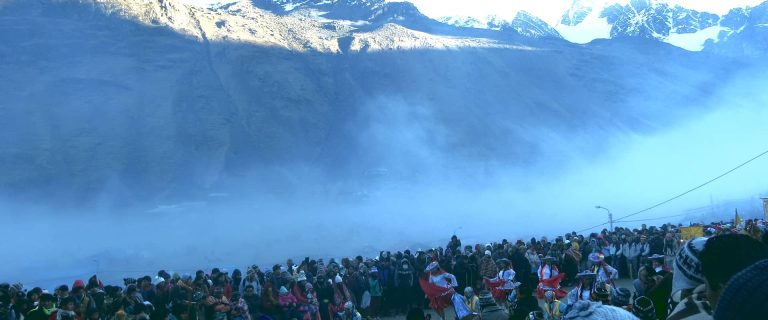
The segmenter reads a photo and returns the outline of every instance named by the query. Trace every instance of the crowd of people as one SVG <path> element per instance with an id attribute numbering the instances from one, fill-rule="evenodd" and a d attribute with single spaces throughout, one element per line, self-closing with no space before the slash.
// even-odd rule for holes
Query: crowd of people
<path id="1" fill-rule="evenodd" d="M 620 228 L 584 235 L 571 232 L 558 237 L 464 245 L 455 234 L 445 247 L 424 250 L 395 252 L 382 251 L 376 258 L 365 259 L 361 256 L 329 260 L 305 258 L 297 263 L 291 259 L 263 270 L 257 265 L 231 271 L 217 268 L 182 275 L 161 270 L 155 275 L 124 279 L 123 284 L 103 284 L 96 275 L 48 290 L 39 287 L 27 288 L 20 283 L 0 285 L 0 320 L 131 320 L 135 319 L 222 320 L 337 320 L 378 319 L 382 317 L 429 318 L 425 311 L 431 308 L 440 318 L 475 319 L 640 319 L 644 320 L 717 319 L 767 319 L 768 313 L 768 237 L 764 220 L 747 220 L 743 225 L 713 224 L 702 226 L 703 236 L 683 241 L 679 226 L 642 227 L 638 229 Z M 619 282 L 632 284 L 622 288 Z"/>

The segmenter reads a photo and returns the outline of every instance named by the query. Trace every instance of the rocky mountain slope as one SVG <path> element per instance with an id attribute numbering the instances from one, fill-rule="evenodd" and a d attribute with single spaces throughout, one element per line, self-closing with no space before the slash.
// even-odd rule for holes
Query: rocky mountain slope
<path id="1" fill-rule="evenodd" d="M 208 9 L 188 7 L 173 0 L 10 0 L 0 5 L 0 140 L 0 195 L 18 200 L 44 197 L 50 201 L 122 203 L 221 192 L 243 187 L 260 192 L 291 192 L 308 185 L 328 193 L 353 192 L 382 175 L 406 181 L 435 176 L 457 176 L 480 180 L 495 169 L 534 164 L 557 155 L 590 153 L 617 136 L 648 133 L 686 118 L 686 114 L 702 108 L 713 87 L 748 63 L 712 54 L 694 54 L 654 41 L 628 38 L 577 46 L 560 40 L 537 39 L 456 27 L 394 15 L 376 15 L 365 21 L 332 18 L 308 7 L 277 12 L 244 2 Z M 392 12 L 376 7 L 374 12 Z"/>

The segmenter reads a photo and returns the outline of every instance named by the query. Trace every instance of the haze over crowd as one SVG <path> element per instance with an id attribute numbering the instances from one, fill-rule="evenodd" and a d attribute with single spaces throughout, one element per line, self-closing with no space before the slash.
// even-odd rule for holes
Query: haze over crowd
<path id="1" fill-rule="evenodd" d="M 339 153 L 345 169 L 334 172 L 310 159 L 278 166 L 251 167 L 250 172 L 198 192 L 150 198 L 128 204 L 106 187 L 90 200 L 72 199 L 68 205 L 60 207 L 56 191 L 33 199 L 0 194 L 0 219 L 14 223 L 5 236 L 20 240 L 2 250 L 5 258 L 16 262 L 0 266 L 0 273 L 11 279 L 28 279 L 28 286 L 60 284 L 58 277 L 69 279 L 98 271 L 107 282 L 114 282 L 126 273 L 164 268 L 188 272 L 206 266 L 268 265 L 289 256 L 323 257 L 356 254 L 374 255 L 380 249 L 400 250 L 441 245 L 455 231 L 468 243 L 480 243 L 505 237 L 516 239 L 579 230 L 608 220 L 603 211 L 593 209 L 596 204 L 610 208 L 617 217 L 639 210 L 707 181 L 767 149 L 768 98 L 765 65 L 758 63 L 699 90 L 704 98 L 685 107 L 645 105 L 648 92 L 685 84 L 654 82 L 632 73 L 622 74 L 633 84 L 631 92 L 617 92 L 617 110 L 631 106 L 650 112 L 665 108 L 668 117 L 637 117 L 603 128 L 586 119 L 576 119 L 563 128 L 507 118 L 478 117 L 486 121 L 458 131 L 457 127 L 479 119 L 461 117 L 477 110 L 456 113 L 465 105 L 447 106 L 422 97 L 419 92 L 456 92 L 450 97 L 495 102 L 507 88 L 546 81 L 532 78 L 498 84 L 487 92 L 430 87 L 429 76 L 418 78 L 418 71 L 432 67 L 416 59 L 391 68 L 414 69 L 411 80 L 421 89 L 397 92 L 398 83 L 365 98 L 343 131 L 354 137 L 354 145 L 341 145 Z M 768 158 L 763 157 L 727 176 L 672 203 L 641 215 L 637 219 L 677 215 L 693 208 L 710 207 L 668 221 L 684 223 L 729 217 L 734 209 L 720 204 L 739 199 L 754 206 L 738 207 L 746 218 L 760 216 L 758 197 L 768 193 L 763 180 L 768 176 Z M 465 73 L 478 77 L 439 84 L 471 83 L 494 75 L 470 73 L 478 68 L 490 69 L 504 56 L 482 55 Z M 511 151 L 505 142 L 511 132 L 523 133 L 517 149 Z M 88 118 L 74 112 L 50 121 L 75 122 Z M 123 88 L 111 84 L 89 97 L 100 103 L 98 93 L 122 92 Z M 59 92 L 45 97 L 45 102 L 58 108 Z M 446 61 L 476 58 L 452 52 Z M 499 145 L 498 149 L 471 148 L 475 145 Z M 537 65 L 520 71 L 538 75 Z M 360 54 L 357 60 L 384 58 Z M 90 83 L 72 81 L 69 85 L 87 87 Z M 204 88 L 211 83 L 183 83 Z M 433 56 L 420 51 L 408 57 Z M 150 58 L 138 54 L 128 62 Z M 247 80 L 247 75 L 236 74 L 235 80 Z M 482 152 L 492 152 L 505 156 L 487 156 Z M 208 159 L 187 159 L 204 164 Z M 586 78 L 593 70 L 580 70 Z M 492 106 L 503 110 L 506 103 Z M 657 96 L 649 104 L 661 103 Z M 510 99 L 508 109 L 518 102 Z M 698 84 L 701 79 L 685 79 Z"/>

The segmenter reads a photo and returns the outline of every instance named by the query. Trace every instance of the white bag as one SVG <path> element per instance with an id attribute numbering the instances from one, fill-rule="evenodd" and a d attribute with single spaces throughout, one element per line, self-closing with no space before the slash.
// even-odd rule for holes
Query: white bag
<path id="1" fill-rule="evenodd" d="M 361 303 L 360 308 L 362 309 L 366 309 L 370 306 L 371 300 L 371 296 L 369 291 L 365 291 L 363 294 Z"/>

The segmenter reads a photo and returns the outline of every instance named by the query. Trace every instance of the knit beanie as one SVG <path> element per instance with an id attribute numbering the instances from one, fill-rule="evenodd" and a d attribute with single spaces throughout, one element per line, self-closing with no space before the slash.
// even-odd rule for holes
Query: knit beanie
<path id="1" fill-rule="evenodd" d="M 705 282 L 702 272 L 701 263 L 699 256 L 708 238 L 704 237 L 699 237 L 689 241 L 678 250 L 673 266 L 674 270 L 673 277 L 672 293 L 685 289 L 693 289 Z"/>
<path id="2" fill-rule="evenodd" d="M 622 307 L 626 306 L 630 304 L 631 296 L 632 294 L 630 290 L 626 288 L 618 288 L 613 291 L 612 302 L 613 305 L 618 307 Z"/>
<path id="3" fill-rule="evenodd" d="M 491 306 L 496 305 L 496 302 L 489 291 L 484 291 L 479 294 L 479 305 L 482 307 L 487 306 Z"/>
<path id="4" fill-rule="evenodd" d="M 768 313 L 768 277 L 768 260 L 762 260 L 735 275 L 726 285 L 723 290 L 714 313 L 714 320 L 740 319 L 744 320 L 759 319 L 764 319 Z"/>
<path id="5" fill-rule="evenodd" d="M 579 301 L 573 305 L 572 309 L 565 315 L 563 319 L 574 320 L 580 319 L 587 320 L 595 319 L 608 320 L 618 320 L 622 319 L 633 320 L 638 320 L 635 316 L 628 312 L 620 308 L 601 304 L 601 303 L 585 301 Z"/>
<path id="6" fill-rule="evenodd" d="M 634 300 L 632 309 L 633 313 L 637 317 L 642 320 L 656 320 L 657 316 L 654 304 L 652 300 L 645 296 L 640 296 Z"/>

